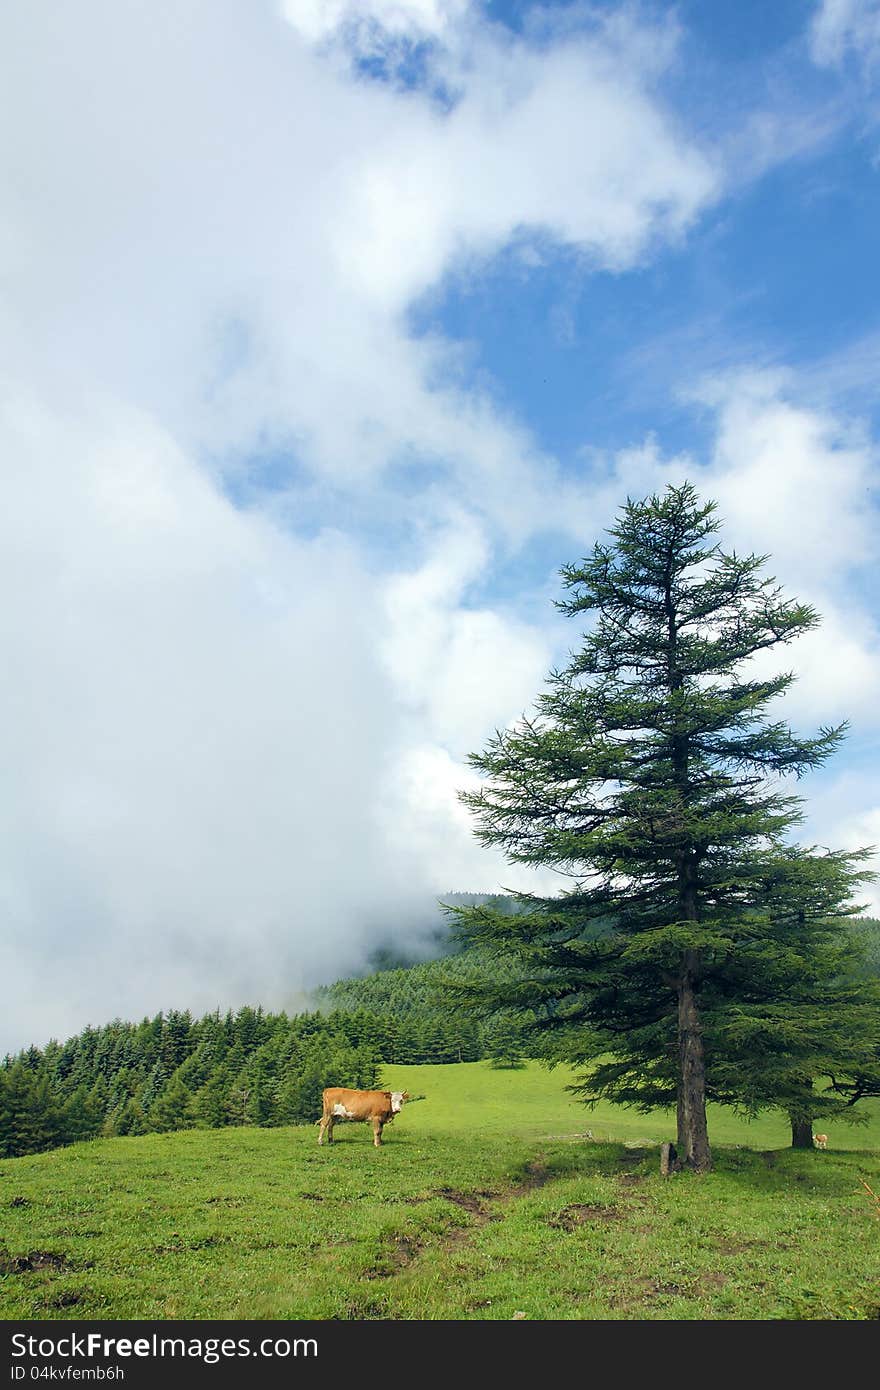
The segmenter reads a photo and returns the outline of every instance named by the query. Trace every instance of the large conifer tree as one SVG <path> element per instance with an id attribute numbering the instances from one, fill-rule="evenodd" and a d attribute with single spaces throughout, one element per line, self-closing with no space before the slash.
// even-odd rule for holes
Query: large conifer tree
<path id="1" fill-rule="evenodd" d="M 556 1055 L 590 1066 L 582 1091 L 642 1106 L 676 1103 L 680 1158 L 696 1171 L 712 1166 L 706 1118 L 707 1095 L 754 1108 L 774 1099 L 804 1109 L 822 1044 L 810 1019 L 820 1001 L 832 1008 L 833 941 L 850 904 L 863 856 L 795 847 L 789 837 L 802 816 L 799 799 L 785 791 L 782 780 L 818 768 L 839 744 L 845 725 L 802 738 L 769 710 L 794 679 L 787 671 L 766 677 L 750 657 L 793 640 L 819 622 L 811 606 L 784 598 L 774 579 L 760 575 L 767 557 L 726 553 L 717 545 L 716 507 L 687 484 L 641 502 L 627 501 L 606 543 L 561 572 L 569 595 L 557 606 L 571 617 L 592 620 L 566 668 L 552 672 L 533 716 L 496 735 L 469 762 L 484 776 L 481 788 L 460 798 L 474 813 L 476 835 L 515 862 L 556 867 L 575 881 L 558 899 L 529 899 L 530 912 L 502 917 L 484 905 L 458 910 L 465 931 L 521 958 L 520 978 L 487 993 L 494 1006 L 534 1009 L 537 1029 L 550 1030 Z M 761 1050 L 777 1061 L 773 1075 L 761 1064 Z"/>

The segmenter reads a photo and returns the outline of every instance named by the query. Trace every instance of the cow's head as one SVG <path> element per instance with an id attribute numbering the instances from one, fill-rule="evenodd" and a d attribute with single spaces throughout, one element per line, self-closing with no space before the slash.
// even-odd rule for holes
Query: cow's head
<path id="1" fill-rule="evenodd" d="M 399 1113 L 404 1102 L 410 1099 L 408 1092 L 391 1092 L 391 1107 L 394 1114 Z"/>

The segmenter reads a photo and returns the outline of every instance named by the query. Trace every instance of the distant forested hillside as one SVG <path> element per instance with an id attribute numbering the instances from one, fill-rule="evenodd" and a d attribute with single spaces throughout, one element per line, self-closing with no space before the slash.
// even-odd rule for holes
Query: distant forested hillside
<path id="1" fill-rule="evenodd" d="M 482 1020 L 464 1006 L 458 1012 L 451 1008 L 447 986 L 487 977 L 498 978 L 511 969 L 496 958 L 475 948 L 453 956 L 400 969 L 383 970 L 361 978 L 343 980 L 316 991 L 316 1003 L 332 1018 L 338 1010 L 348 1014 L 364 1012 L 381 1021 L 383 1033 L 381 1045 L 382 1061 L 407 1064 L 471 1061 L 489 1057 L 512 1061 L 522 1053 L 499 1039 L 509 1031 L 497 1021 Z"/>

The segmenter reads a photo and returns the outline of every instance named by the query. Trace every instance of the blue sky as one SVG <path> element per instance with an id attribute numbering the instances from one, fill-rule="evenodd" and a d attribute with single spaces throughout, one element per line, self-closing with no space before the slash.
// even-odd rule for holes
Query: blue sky
<path id="1" fill-rule="evenodd" d="M 0 1049 L 167 1007 L 301 1006 L 313 984 L 359 968 L 378 940 L 418 941 L 438 894 L 527 884 L 526 876 L 478 846 L 455 793 L 472 782 L 466 755 L 523 712 L 576 636 L 554 610 L 559 567 L 588 551 L 623 502 L 687 477 L 718 501 L 728 545 L 769 553 L 779 582 L 820 609 L 823 627 L 785 655 L 800 677 L 783 712 L 802 731 L 848 717 L 853 733 L 835 764 L 807 782 L 804 839 L 841 847 L 880 842 L 877 774 L 880 679 L 875 554 L 880 331 L 876 263 L 880 210 L 880 2 L 869 0 L 654 4 L 454 0 L 195 0 L 149 11 L 134 0 L 84 0 L 74 8 L 33 0 L 0 18 L 0 348 L 4 687 L 0 961 L 11 1001 Z"/>
<path id="2" fill-rule="evenodd" d="M 816 369 L 876 330 L 877 299 L 871 292 L 880 219 L 877 134 L 860 80 L 850 89 L 840 70 L 819 68 L 809 55 L 808 5 L 799 3 L 645 7 L 644 14 L 675 14 L 680 25 L 677 63 L 661 85 L 680 121 L 723 142 L 736 142 L 756 108 L 793 124 L 819 122 L 819 138 L 757 178 L 749 178 L 712 206 L 683 241 L 621 273 L 594 270 L 575 247 L 541 246 L 541 263 L 526 274 L 516 252 L 502 251 L 476 278 L 451 274 L 412 309 L 415 331 L 437 331 L 472 345 L 479 368 L 492 377 L 492 387 L 562 459 L 574 454 L 583 442 L 621 449 L 646 430 L 658 432 L 668 449 L 704 446 L 697 414 L 681 402 L 690 382 L 709 371 L 762 364 Z M 858 407 L 876 423 L 879 404 L 869 381 L 849 383 Z M 488 10 L 499 22 L 519 26 L 534 6 L 497 3 Z M 774 112 L 770 87 L 782 87 L 782 109 Z M 549 7 L 573 14 L 575 5 Z"/>

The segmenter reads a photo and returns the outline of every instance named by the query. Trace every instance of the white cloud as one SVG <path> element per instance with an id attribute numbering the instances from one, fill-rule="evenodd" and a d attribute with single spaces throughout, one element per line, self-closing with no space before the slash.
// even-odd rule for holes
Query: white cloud
<path id="1" fill-rule="evenodd" d="M 704 490 L 718 500 L 726 544 L 741 552 L 769 553 L 766 572 L 775 575 L 785 594 L 813 604 L 822 620 L 819 627 L 786 647 L 763 654 L 754 664 L 762 672 L 792 669 L 799 678 L 785 700 L 785 714 L 804 730 L 849 719 L 857 732 L 876 727 L 880 710 L 880 631 L 873 613 L 860 596 L 861 581 L 874 564 L 872 488 L 878 465 L 878 449 L 860 422 L 805 403 L 795 374 L 753 371 L 705 385 L 702 397 L 718 409 L 718 433 Z"/>
<path id="2" fill-rule="evenodd" d="M 480 54 L 452 111 L 439 111 L 425 93 L 349 80 L 293 35 L 268 4 L 194 3 L 174 13 L 86 1 L 73 12 L 38 1 L 4 12 L 2 91 L 6 114 L 0 133 L 13 278 L 1 307 L 15 370 L 30 366 L 38 380 L 94 383 L 153 412 L 181 443 L 200 452 L 246 454 L 258 446 L 348 489 L 370 487 L 389 462 L 403 457 L 447 471 L 461 495 L 511 527 L 528 516 L 545 467 L 531 440 L 479 397 L 453 385 L 455 362 L 444 342 L 411 339 L 405 317 L 410 304 L 451 270 L 492 255 L 514 237 L 539 237 L 576 247 L 596 265 L 620 269 L 648 256 L 655 244 L 680 237 L 719 188 L 718 172 L 652 95 L 643 34 L 625 42 L 575 34 L 535 49 L 482 32 Z M 499 486 L 499 466 L 514 476 Z"/>
<path id="3" fill-rule="evenodd" d="M 849 851 L 868 849 L 874 851 L 863 867 L 880 874 L 880 806 L 877 801 L 876 780 L 870 773 L 857 767 L 829 769 L 812 779 L 814 794 L 807 799 L 807 817 L 801 837 L 805 843 L 813 843 L 830 848 Z M 880 916 L 880 883 L 876 881 L 864 885 L 854 896 L 856 903 L 864 904 L 867 915 Z"/>
<path id="4" fill-rule="evenodd" d="M 380 598 L 349 543 L 331 533 L 300 542 L 224 501 L 201 471 L 147 417 L 110 403 L 49 420 L 45 406 L 19 396 L 5 399 L 3 442 L 5 503 L 0 520 L 3 590 L 17 598 L 2 609 L 4 782 L 0 894 L 17 961 L 6 978 L 5 1037 L 66 1028 L 170 1005 L 205 1007 L 253 998 L 288 1004 L 301 988 L 333 972 L 337 961 L 361 959 L 371 903 L 399 896 L 403 917 L 412 906 L 371 810 L 372 795 L 398 751 L 393 723 L 384 717 L 393 692 L 375 657 Z"/>
<path id="5" fill-rule="evenodd" d="M 7 677 L 0 692 L 4 771 L 0 870 L 8 988 L 0 1048 L 75 1030 L 87 1023 L 175 1006 L 199 1010 L 251 1000 L 297 1008 L 308 986 L 358 967 L 377 939 L 418 941 L 431 920 L 432 894 L 481 881 L 495 887 L 499 864 L 481 854 L 454 796 L 468 776 L 462 760 L 495 719 L 531 698 L 548 654 L 539 634 L 496 611 L 461 607 L 468 585 L 483 575 L 489 555 L 478 527 L 465 516 L 439 537 L 419 570 L 382 578 L 367 570 L 355 544 L 331 529 L 305 541 L 277 528 L 260 513 L 238 511 L 172 438 L 143 413 L 97 397 L 75 408 L 6 387 L 0 448 L 6 462 L 0 530 L 0 586 L 17 600 L 0 609 L 0 638 Z"/>
<path id="6" fill-rule="evenodd" d="M 853 816 L 834 826 L 835 848 L 850 850 L 873 848 L 873 853 L 863 867 L 874 872 L 880 880 L 880 806 L 869 803 L 868 807 L 859 811 Z M 880 896 L 876 880 L 865 885 L 855 896 L 858 903 L 864 906 L 865 915 L 880 917 Z"/>
<path id="7" fill-rule="evenodd" d="M 382 810 L 390 840 L 405 863 L 417 864 L 423 874 L 427 872 L 430 889 L 439 899 L 454 891 L 500 892 L 506 890 L 557 894 L 567 882 L 553 871 L 509 863 L 499 851 L 482 847 L 474 837 L 471 815 L 458 801 L 458 791 L 476 789 L 480 782 L 476 774 L 437 743 L 414 744 L 395 767 Z"/>
<path id="8" fill-rule="evenodd" d="M 876 0 L 822 0 L 813 19 L 810 32 L 811 55 L 819 66 L 840 67 L 848 56 L 852 56 L 867 69 L 875 67 L 880 57 L 880 3 Z"/>
<path id="9" fill-rule="evenodd" d="M 282 11 L 290 24 L 310 42 L 321 42 L 342 30 L 361 29 L 367 25 L 376 25 L 391 35 L 413 38 L 436 37 L 443 35 L 451 25 L 471 8 L 470 0 L 283 0 Z"/>
<path id="10" fill-rule="evenodd" d="M 782 670 L 792 670 L 798 679 L 785 698 L 785 714 L 801 731 L 811 732 L 820 726 L 850 722 L 859 733 L 876 728 L 880 719 L 880 632 L 872 616 L 851 603 L 843 609 L 831 597 L 819 591 L 816 605 L 821 621 L 819 627 L 797 639 L 791 646 L 762 653 L 753 660 L 754 669 L 765 676 Z M 803 598 L 808 596 L 789 586 L 783 586 L 787 594 Z"/>
<path id="11" fill-rule="evenodd" d="M 431 542 L 429 551 L 418 570 L 394 576 L 386 585 L 385 598 L 388 625 L 382 651 L 402 704 L 420 718 L 442 748 L 460 759 L 484 742 L 494 729 L 518 717 L 532 702 L 551 662 L 552 648 L 546 636 L 513 617 L 487 607 L 468 606 L 464 601 L 469 583 L 484 574 L 489 559 L 485 535 L 471 519 L 460 517 L 451 520 Z"/>
<path id="12" fill-rule="evenodd" d="M 771 552 L 772 566 L 790 587 L 835 591 L 852 570 L 865 566 L 874 552 L 871 515 L 866 503 L 877 466 L 877 450 L 861 426 L 799 400 L 796 376 L 769 371 L 741 373 L 704 386 L 700 397 L 717 408 L 719 427 L 713 455 L 713 487 L 733 540 L 754 550 Z"/>
<path id="13" fill-rule="evenodd" d="M 491 255 L 516 234 L 532 231 L 578 247 L 599 265 L 618 269 L 636 263 L 656 238 L 679 237 L 718 188 L 716 175 L 697 149 L 680 138 L 643 86 L 643 74 L 612 60 L 600 44 L 583 42 L 540 52 L 502 51 L 471 82 L 451 113 L 411 109 L 407 123 L 374 150 L 351 185 L 345 227 L 347 278 L 357 293 L 398 308 L 436 282 L 443 272 L 466 257 Z M 351 228 L 358 228 L 357 245 L 352 245 Z"/>

